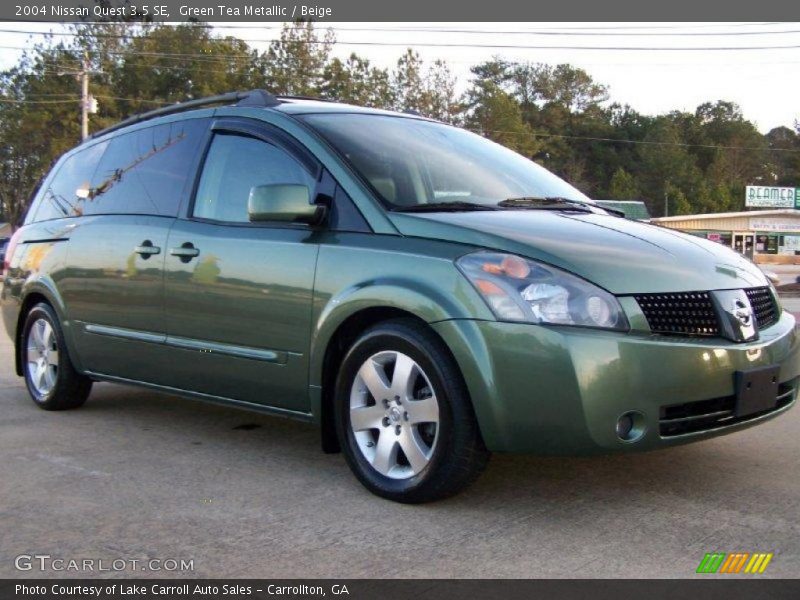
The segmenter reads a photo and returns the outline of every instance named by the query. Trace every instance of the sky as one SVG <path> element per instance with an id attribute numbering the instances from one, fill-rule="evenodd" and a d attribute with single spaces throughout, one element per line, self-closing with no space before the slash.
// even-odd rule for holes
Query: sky
<path id="1" fill-rule="evenodd" d="M 721 100 L 737 102 L 744 113 L 764 133 L 777 126 L 793 127 L 800 115 L 800 23 L 547 23 L 330 23 L 338 38 L 333 54 L 344 58 L 353 51 L 369 59 L 374 65 L 391 68 L 407 46 L 416 49 L 426 61 L 445 59 L 458 79 L 458 90 L 463 91 L 468 84 L 471 66 L 496 56 L 512 61 L 567 63 L 583 68 L 597 81 L 608 86 L 611 101 L 627 104 L 644 114 L 661 114 L 672 110 L 693 111 L 702 102 Z M 278 33 L 279 23 L 219 23 L 218 33 L 243 38 L 253 47 L 263 50 Z M 0 28 L 8 30 L 64 31 L 58 24 L 1 23 Z M 0 47 L 30 45 L 33 41 L 29 35 L 0 32 Z M 15 63 L 21 51 L 0 48 L 0 68 L 8 68 Z M 568 46 L 594 49 L 558 49 L 503 47 L 498 46 Z M 714 47 L 732 47 L 736 50 L 709 50 Z M 637 48 L 672 48 L 668 50 L 637 49 Z M 693 50 L 678 50 L 674 48 L 697 48 Z M 785 48 L 752 49 L 776 46 Z"/>

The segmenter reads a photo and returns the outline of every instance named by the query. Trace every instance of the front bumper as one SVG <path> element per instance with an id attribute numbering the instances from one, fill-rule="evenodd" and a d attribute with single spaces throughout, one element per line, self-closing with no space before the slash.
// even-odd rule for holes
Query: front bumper
<path id="1" fill-rule="evenodd" d="M 434 327 L 450 347 L 464 375 L 487 448 L 496 451 L 548 454 L 581 454 L 654 449 L 720 435 L 745 428 L 781 414 L 794 405 L 797 380 L 800 375 L 800 339 L 795 331 L 795 319 L 785 312 L 777 323 L 763 331 L 756 342 L 739 344 L 719 339 L 680 338 L 648 334 L 626 334 L 570 327 L 545 327 L 536 325 L 467 320 L 453 320 L 434 323 Z M 664 427 L 665 406 L 712 400 L 717 409 L 734 395 L 734 372 L 774 364 L 780 365 L 781 391 L 792 390 L 775 411 L 741 420 L 699 420 L 686 430 Z M 616 437 L 617 418 L 630 411 L 641 413 L 645 433 L 637 442 L 625 442 Z"/>

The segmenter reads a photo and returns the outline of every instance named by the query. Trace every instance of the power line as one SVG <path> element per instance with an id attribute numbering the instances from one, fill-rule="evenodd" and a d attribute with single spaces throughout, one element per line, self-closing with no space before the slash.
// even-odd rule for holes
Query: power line
<path id="1" fill-rule="evenodd" d="M 78 96 L 74 93 L 36 93 L 30 95 L 36 98 L 47 98 L 60 97 L 77 98 Z"/>
<path id="2" fill-rule="evenodd" d="M 544 50 L 633 51 L 701 51 L 706 52 L 729 51 L 756 51 L 798 49 L 800 45 L 792 44 L 765 46 L 677 46 L 673 47 L 665 46 L 585 46 L 530 44 L 496 44 L 445 42 L 413 42 L 349 41 L 336 39 L 332 41 L 320 40 L 294 39 L 289 42 L 311 45 L 333 45 L 379 47 L 432 47 L 455 48 L 514 49 Z M 247 43 L 286 43 L 283 39 L 253 39 L 233 38 L 239 41 Z M 52 35 L 44 32 L 31 32 L 35 35 Z M 182 56 L 202 56 L 202 54 L 185 54 Z M 225 41 L 225 38 L 213 38 L 214 41 Z M 5 47 L 11 49 L 28 49 L 16 47 Z M 75 36 L 76 34 L 65 34 L 51 34 Z"/>
<path id="3" fill-rule="evenodd" d="M 678 47 L 634 46 L 577 46 L 553 45 L 489 44 L 475 44 L 442 42 L 415 42 L 411 43 L 395 42 L 377 42 L 336 40 L 330 42 L 319 40 L 291 40 L 291 43 L 298 43 L 314 45 L 376 46 L 389 47 L 436 47 L 459 48 L 513 49 L 552 50 L 626 51 L 752 51 L 798 49 L 800 45 L 795 44 L 767 46 L 716 46 L 712 47 L 704 46 Z M 249 43 L 282 43 L 281 39 L 252 40 L 236 38 L 241 41 Z"/>
<path id="4" fill-rule="evenodd" d="M 103 95 L 94 95 L 95 98 L 107 100 L 115 100 L 120 101 L 135 102 L 158 105 L 165 106 L 177 103 L 175 102 L 164 101 L 141 99 L 136 99 L 120 97 Z"/>
<path id="5" fill-rule="evenodd" d="M 376 27 L 320 27 L 319 31 L 331 30 L 345 32 L 448 33 L 490 35 L 570 36 L 601 36 L 606 37 L 629 36 L 643 37 L 702 36 L 710 37 L 725 36 L 752 36 L 793 34 L 800 33 L 798 29 L 782 30 L 705 32 L 691 31 L 666 32 L 658 31 L 565 31 L 541 29 L 533 30 L 499 30 L 452 28 Z M 0 33 L 54 36 L 80 36 L 84 34 L 77 32 L 46 32 L 26 30 L 6 29 L 0 29 Z M 126 39 L 137 33 L 127 34 L 115 34 L 93 33 L 88 35 L 95 38 Z M 275 26 L 264 26 L 258 28 L 270 30 L 279 29 Z M 223 26 L 216 26 L 206 28 L 210 30 L 223 28 Z"/>
<path id="6" fill-rule="evenodd" d="M 627 24 L 607 25 L 588 25 L 584 26 L 566 25 L 558 25 L 547 29 L 558 30 L 574 30 L 583 31 L 606 30 L 644 30 L 687 29 L 741 28 L 761 26 L 783 26 L 793 22 L 749 22 L 727 23 L 683 23 L 670 25 L 666 24 L 631 25 Z M 208 23 L 188 21 L 187 22 L 165 23 L 158 23 L 159 26 L 188 27 L 203 29 L 275 29 L 283 26 L 258 24 L 248 25 L 217 24 L 213 25 Z M 134 27 L 146 25 L 153 25 L 153 23 L 132 23 L 108 21 L 85 23 L 73 23 L 77 25 L 106 26 L 125 26 Z M 417 28 L 422 31 L 438 29 L 438 27 L 398 26 L 395 30 L 411 30 Z M 29 24 L 39 22 L 25 19 L 5 19 L 6 22 L 13 22 Z M 322 22 L 316 22 L 316 26 L 327 28 Z M 351 28 L 342 27 L 341 30 L 350 30 Z"/>
<path id="7" fill-rule="evenodd" d="M 711 23 L 695 24 L 665 25 L 661 24 L 653 25 L 614 25 L 600 26 L 596 25 L 586 26 L 556 26 L 545 30 L 550 31 L 566 30 L 566 31 L 641 30 L 694 29 L 732 28 L 766 26 L 785 26 L 794 23 L 790 22 L 755 22 L 751 23 L 725 23 L 715 24 Z M 252 29 L 277 28 L 259 25 L 241 25 L 219 24 L 213 25 L 202 23 L 181 23 L 180 25 L 212 29 Z M 386 30 L 397 31 L 446 31 L 449 29 L 439 27 L 399 26 Z M 342 31 L 360 30 L 367 31 L 374 31 L 374 28 L 364 28 L 336 27 Z M 317 22 L 320 28 L 331 28 L 321 23 Z"/>
<path id="8" fill-rule="evenodd" d="M 727 27 L 737 28 L 742 27 L 771 26 L 783 26 L 793 22 L 753 22 L 749 23 L 712 23 L 669 25 L 662 24 L 650 25 L 614 25 L 566 26 L 558 25 L 548 29 L 559 30 L 580 30 L 584 31 L 603 30 L 679 29 L 703 29 Z M 213 25 L 202 23 L 184 23 L 184 25 L 217 29 L 261 29 L 262 25 Z M 416 26 L 417 27 L 399 26 L 397 30 L 419 29 L 424 31 L 438 29 L 438 27 L 429 28 Z M 351 28 L 339 28 L 343 30 L 348 30 Z"/>
<path id="9" fill-rule="evenodd" d="M 23 100 L 4 98 L 0 98 L 0 103 L 21 104 L 31 104 L 35 105 L 44 104 L 69 104 L 81 101 L 81 96 L 75 95 L 70 98 L 55 100 L 39 100 L 21 99 Z M 159 105 L 167 105 L 174 104 L 173 102 L 153 100 L 128 98 L 104 95 L 97 95 L 93 94 L 93 98 L 104 100 L 112 100 L 145 103 Z"/>
<path id="10" fill-rule="evenodd" d="M 14 99 L 0 98 L 0 103 L 21 104 L 57 104 L 72 103 L 80 100 L 77 96 L 73 99 L 55 100 L 18 100 Z"/>

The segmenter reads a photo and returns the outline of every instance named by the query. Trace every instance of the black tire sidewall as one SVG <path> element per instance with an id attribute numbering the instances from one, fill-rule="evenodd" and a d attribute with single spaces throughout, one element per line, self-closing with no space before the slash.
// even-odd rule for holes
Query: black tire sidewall
<path id="1" fill-rule="evenodd" d="M 68 358 L 64 339 L 57 316 L 54 311 L 49 305 L 41 303 L 34 307 L 28 312 L 22 334 L 21 345 L 23 372 L 26 386 L 33 401 L 38 405 L 44 407 L 49 407 L 57 397 L 60 389 L 63 385 L 65 362 Z M 27 354 L 28 338 L 33 324 L 39 319 L 45 319 L 53 329 L 56 339 L 59 357 L 58 370 L 55 384 L 48 394 L 42 395 L 37 391 L 30 378 L 27 361 Z"/>
<path id="2" fill-rule="evenodd" d="M 446 378 L 439 363 L 451 359 L 438 348 L 430 346 L 430 341 L 415 335 L 413 330 L 388 325 L 370 330 L 354 344 L 343 360 L 336 386 L 335 403 L 337 432 L 345 457 L 354 473 L 367 488 L 381 496 L 400 501 L 414 501 L 415 492 L 422 493 L 427 484 L 436 479 L 452 447 L 454 434 L 453 427 L 456 420 L 453 412 L 454 404 L 451 397 L 456 391 L 446 384 Z M 378 473 L 369 463 L 358 448 L 349 420 L 350 392 L 358 370 L 368 358 L 381 351 L 396 351 L 408 355 L 422 368 L 432 385 L 439 407 L 438 437 L 430 462 L 421 473 L 406 479 L 394 479 Z"/>

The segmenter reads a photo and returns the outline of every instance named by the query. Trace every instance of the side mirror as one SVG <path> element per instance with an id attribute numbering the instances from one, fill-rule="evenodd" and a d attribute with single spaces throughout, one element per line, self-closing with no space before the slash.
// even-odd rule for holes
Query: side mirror
<path id="1" fill-rule="evenodd" d="M 310 188 L 301 184 L 270 184 L 266 185 L 256 186 L 251 188 L 248 200 L 248 216 L 250 222 L 274 221 L 318 224 L 323 220 L 326 210 L 324 206 L 311 203 Z"/>

